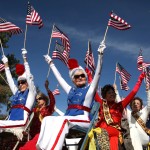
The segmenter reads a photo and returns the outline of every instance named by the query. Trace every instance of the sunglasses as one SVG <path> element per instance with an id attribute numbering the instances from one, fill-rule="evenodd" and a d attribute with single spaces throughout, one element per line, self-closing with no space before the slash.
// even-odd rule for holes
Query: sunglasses
<path id="1" fill-rule="evenodd" d="M 19 81 L 18 82 L 18 86 L 21 84 L 25 84 L 26 82 L 26 80 L 21 80 Z"/>
<path id="2" fill-rule="evenodd" d="M 40 97 L 35 100 L 42 100 L 44 98 Z"/>
<path id="3" fill-rule="evenodd" d="M 74 75 L 74 79 L 76 79 L 81 78 L 79 77 L 85 78 L 85 74 L 82 74 L 78 75 Z"/>

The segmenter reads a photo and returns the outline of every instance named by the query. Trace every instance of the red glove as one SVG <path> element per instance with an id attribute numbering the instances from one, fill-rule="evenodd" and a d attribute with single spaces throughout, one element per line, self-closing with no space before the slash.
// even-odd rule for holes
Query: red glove
<path id="1" fill-rule="evenodd" d="M 139 77 L 138 80 L 138 81 L 142 82 L 142 81 L 146 75 L 145 72 L 142 72 Z"/>

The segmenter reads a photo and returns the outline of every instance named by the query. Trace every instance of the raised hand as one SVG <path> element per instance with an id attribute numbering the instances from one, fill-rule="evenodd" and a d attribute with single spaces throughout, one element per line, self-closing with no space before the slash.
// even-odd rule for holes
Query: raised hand
<path id="1" fill-rule="evenodd" d="M 2 55 L 2 62 L 5 63 L 3 64 L 8 63 L 8 58 L 4 55 Z"/>
<path id="2" fill-rule="evenodd" d="M 47 79 L 45 82 L 45 88 L 48 89 L 49 83 L 49 81 Z"/>
<path id="3" fill-rule="evenodd" d="M 99 52 L 101 53 L 99 54 L 103 54 L 104 50 L 106 47 L 105 43 L 103 42 L 105 41 L 102 41 L 99 46 L 98 51 Z"/>
<path id="4" fill-rule="evenodd" d="M 146 75 L 145 72 L 142 72 L 139 77 L 138 80 L 138 81 L 142 81 Z"/>
<path id="5" fill-rule="evenodd" d="M 43 55 L 45 59 L 45 60 L 49 65 L 52 60 L 51 57 L 47 54 L 48 55 Z"/>
<path id="6" fill-rule="evenodd" d="M 23 58 L 26 58 L 27 52 L 28 51 L 24 48 L 20 49 L 22 50 L 22 54 Z"/>

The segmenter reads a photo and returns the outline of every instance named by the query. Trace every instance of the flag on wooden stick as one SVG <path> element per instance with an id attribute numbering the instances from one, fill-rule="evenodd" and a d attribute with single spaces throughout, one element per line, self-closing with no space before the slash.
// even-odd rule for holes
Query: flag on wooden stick
<path id="1" fill-rule="evenodd" d="M 55 95 L 59 95 L 60 93 L 59 89 L 57 88 L 52 92 L 54 96 Z"/>
<path id="2" fill-rule="evenodd" d="M 111 12 L 109 21 L 108 22 L 108 26 L 111 26 L 119 30 L 126 30 L 131 28 L 131 25 L 130 25 L 124 20 L 115 14 L 116 13 Z"/>
<path id="3" fill-rule="evenodd" d="M 142 65 L 143 63 L 143 59 L 142 50 L 140 48 L 139 54 L 137 58 L 137 67 L 139 71 L 142 71 L 143 69 Z"/>
<path id="4" fill-rule="evenodd" d="M 64 46 L 60 44 L 56 41 L 55 50 L 53 51 L 52 58 L 55 59 L 59 59 L 63 62 L 64 62 L 66 66 L 68 63 L 69 56 L 69 52 L 66 50 L 65 50 Z"/>
<path id="5" fill-rule="evenodd" d="M 33 5 L 32 7 L 28 1 L 27 11 L 26 22 L 26 24 L 34 25 L 38 25 L 40 30 L 41 27 L 43 27 L 43 22 L 41 18 L 38 13 L 39 12 L 36 12 L 34 8 L 33 9 Z"/>
<path id="6" fill-rule="evenodd" d="M 65 50 L 70 51 L 70 42 L 68 37 L 55 25 L 53 27 L 52 34 L 52 38 L 60 38 L 65 49 Z"/>
<path id="7" fill-rule="evenodd" d="M 87 50 L 84 62 L 86 63 L 87 67 L 89 67 L 93 73 L 94 71 L 95 73 L 95 63 L 93 54 L 91 46 L 91 42 L 89 40 L 88 43 L 88 50 Z"/>
<path id="8" fill-rule="evenodd" d="M 0 72 L 4 70 L 5 68 L 4 64 L 0 64 Z"/>
<path id="9" fill-rule="evenodd" d="M 14 23 L 9 22 L 2 18 L 0 18 L 0 32 L 9 32 L 11 34 L 18 34 L 23 32 L 20 28 L 13 24 Z"/>
<path id="10" fill-rule="evenodd" d="M 142 51 L 140 48 L 139 54 L 137 58 L 137 67 L 139 71 L 141 71 L 145 70 L 149 65 L 150 67 L 150 63 L 148 63 L 144 62 Z"/>
<path id="11" fill-rule="evenodd" d="M 118 63 L 117 62 L 116 68 L 116 72 L 118 72 L 121 78 L 120 79 L 120 83 L 122 91 L 123 90 L 128 90 L 129 89 L 128 84 L 127 86 L 129 79 L 130 81 L 131 75 Z"/>
<path id="12" fill-rule="evenodd" d="M 145 80 L 147 86 L 150 87 L 150 68 L 148 67 L 146 67 L 145 71 L 146 75 Z"/>

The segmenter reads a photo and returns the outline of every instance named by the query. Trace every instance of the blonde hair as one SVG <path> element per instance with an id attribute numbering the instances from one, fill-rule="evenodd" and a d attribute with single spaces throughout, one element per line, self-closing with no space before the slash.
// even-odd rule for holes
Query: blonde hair
<path id="1" fill-rule="evenodd" d="M 36 100 L 37 99 L 41 97 L 44 99 L 42 100 L 45 100 L 47 106 L 49 102 L 49 99 L 44 93 L 40 92 L 38 92 L 36 96 Z"/>

